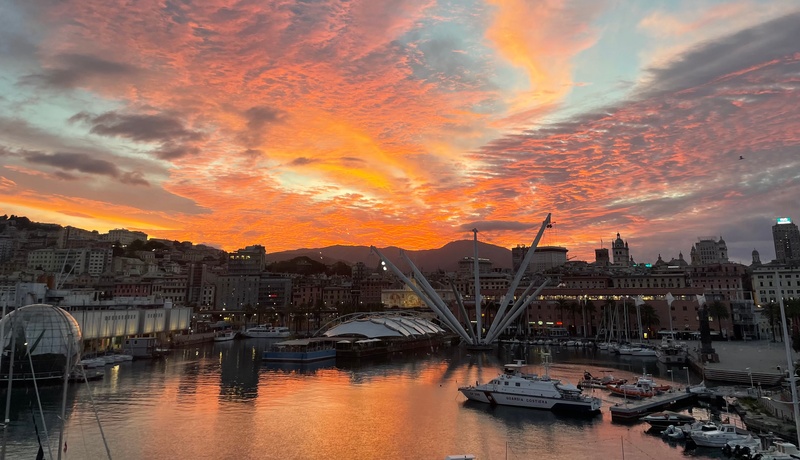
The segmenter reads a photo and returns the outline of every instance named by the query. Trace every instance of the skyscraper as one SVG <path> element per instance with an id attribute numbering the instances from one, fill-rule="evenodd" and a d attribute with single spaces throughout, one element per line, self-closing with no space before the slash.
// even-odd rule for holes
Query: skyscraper
<path id="1" fill-rule="evenodd" d="M 772 228 L 776 257 L 777 261 L 783 263 L 792 260 L 800 260 L 800 231 L 797 225 L 791 222 L 791 218 L 785 217 L 780 217 L 776 219 L 776 223 Z"/>

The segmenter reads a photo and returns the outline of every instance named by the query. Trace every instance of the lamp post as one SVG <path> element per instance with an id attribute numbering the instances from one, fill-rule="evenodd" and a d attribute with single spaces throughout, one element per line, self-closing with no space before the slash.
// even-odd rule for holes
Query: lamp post
<path id="1" fill-rule="evenodd" d="M 671 381 L 672 386 L 674 387 L 674 379 L 673 370 L 671 369 L 667 369 L 667 371 L 670 375 Z"/>
<path id="2" fill-rule="evenodd" d="M 755 388 L 754 387 L 752 374 L 751 369 L 750 367 L 747 367 L 746 370 L 749 376 L 751 385 L 751 389 Z"/>
<path id="3" fill-rule="evenodd" d="M 687 387 L 691 386 L 690 385 L 690 379 L 689 368 L 688 366 L 684 366 L 683 369 L 686 370 L 687 380 Z"/>

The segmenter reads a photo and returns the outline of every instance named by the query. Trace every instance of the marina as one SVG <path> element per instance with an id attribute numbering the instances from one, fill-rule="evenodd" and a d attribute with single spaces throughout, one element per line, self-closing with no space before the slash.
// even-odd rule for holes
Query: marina
<path id="1" fill-rule="evenodd" d="M 592 348 L 524 347 L 500 347 L 487 352 L 472 352 L 461 346 L 444 347 L 433 353 L 429 351 L 360 361 L 262 362 L 262 354 L 280 340 L 246 339 L 179 349 L 161 359 L 105 364 L 105 378 L 68 388 L 66 437 L 71 458 L 103 458 L 104 452 L 89 395 L 90 390 L 114 459 L 161 458 L 177 453 L 194 458 L 210 458 L 207 453 L 221 448 L 238 458 L 306 459 L 313 456 L 339 458 L 443 458 L 456 452 L 470 453 L 478 459 L 506 458 L 532 458 L 620 458 L 624 443 L 625 459 L 684 459 L 685 445 L 665 442 L 661 437 L 648 434 L 649 424 L 637 419 L 620 423 L 612 418 L 612 407 L 625 401 L 601 388 L 586 388 L 583 393 L 602 400 L 601 411 L 594 417 L 577 417 L 572 413 L 482 403 L 468 400 L 457 390 L 468 382 L 487 381 L 516 359 L 524 359 L 531 371 L 542 367 L 542 350 L 553 353 L 552 376 L 575 383 L 586 373 L 602 375 L 611 370 L 616 377 L 634 381 L 642 372 L 642 366 L 660 382 L 671 377 L 666 368 L 650 360 L 613 356 Z M 14 389 L 8 437 L 20 441 L 7 445 L 7 458 L 34 457 L 37 446 L 28 405 L 34 395 L 21 388 Z M 42 401 L 48 428 L 57 431 L 61 389 L 50 385 L 42 389 Z M 692 458 L 723 458 L 721 450 L 699 447 Z M 286 448 L 275 449 L 267 439 L 286 439 Z M 391 431 L 393 442 L 366 434 Z M 675 388 L 685 388 L 687 381 L 676 375 Z M 553 442 L 562 447 L 558 453 L 548 450 Z M 348 427 L 342 432 L 342 419 L 348 420 Z M 574 443 L 574 436 L 581 436 L 583 443 Z M 549 444 L 534 441 L 546 436 Z M 151 441 L 141 444 L 140 435 Z"/>
<path id="2" fill-rule="evenodd" d="M 485 404 L 467 400 L 457 389 L 468 382 L 485 381 L 515 359 L 524 358 L 533 368 L 540 366 L 541 350 L 534 346 L 522 353 L 502 348 L 476 354 L 460 346 L 443 348 L 435 353 L 423 352 L 344 364 L 329 360 L 312 363 L 261 362 L 261 354 L 269 348 L 269 341 L 247 339 L 182 348 L 158 360 L 139 360 L 104 366 L 105 377 L 97 381 L 68 387 L 66 436 L 69 458 L 105 458 L 94 413 L 95 407 L 114 459 L 164 458 L 177 451 L 189 458 L 220 458 L 211 453 L 224 451 L 230 458 L 259 459 L 356 458 L 443 458 L 454 453 L 470 453 L 480 459 L 525 458 L 620 458 L 624 443 L 626 459 L 683 459 L 683 446 L 666 443 L 660 437 L 647 434 L 646 422 L 613 423 L 607 408 L 612 399 L 602 388 L 587 391 L 604 402 L 599 415 L 587 418 L 564 413 L 518 407 Z M 617 376 L 631 379 L 641 372 L 640 363 L 607 356 L 593 349 L 551 349 L 555 358 L 550 373 L 572 383 L 578 381 L 586 370 L 598 376 L 611 367 Z M 34 395 L 22 388 L 12 390 L 11 422 L 8 429 L 7 458 L 35 458 L 37 446 L 29 405 Z M 61 387 L 49 386 L 40 391 L 44 412 L 51 438 L 58 433 Z M 660 380 L 666 375 L 654 362 L 647 370 Z M 715 452 L 702 452 L 694 458 L 723 458 Z M 272 444 L 274 439 L 285 439 L 279 450 Z M 392 433 L 392 442 L 377 433 Z M 552 443 L 564 446 L 554 453 Z M 582 443 L 574 443 L 574 436 L 581 436 Z M 551 442 L 539 442 L 545 435 Z"/>

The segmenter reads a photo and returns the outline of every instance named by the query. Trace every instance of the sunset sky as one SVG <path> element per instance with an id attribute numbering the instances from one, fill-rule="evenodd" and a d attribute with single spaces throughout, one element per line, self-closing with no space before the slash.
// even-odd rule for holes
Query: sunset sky
<path id="1" fill-rule="evenodd" d="M 777 216 L 800 218 L 800 4 L 793 1 L 677 1 L 430 0 L 180 1 L 0 0 L 0 212 L 103 232 L 113 228 L 139 229 L 154 237 L 209 244 L 228 250 L 261 243 L 269 252 L 340 244 L 429 249 L 472 236 L 471 229 L 478 227 L 480 240 L 507 247 L 530 243 L 548 211 L 555 223 L 542 244 L 567 246 L 571 258 L 594 260 L 593 250 L 621 233 L 637 263 L 686 256 L 698 236 L 723 236 L 733 260 L 749 263 L 753 248 L 766 260 L 774 258 L 771 228 Z"/>

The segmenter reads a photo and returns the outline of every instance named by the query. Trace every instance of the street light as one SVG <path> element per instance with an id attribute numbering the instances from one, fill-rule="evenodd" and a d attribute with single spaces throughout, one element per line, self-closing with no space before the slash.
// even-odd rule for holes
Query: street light
<path id="1" fill-rule="evenodd" d="M 690 377 L 689 370 L 688 366 L 684 366 L 683 369 L 686 370 L 687 378 L 687 387 L 691 386 L 690 385 Z"/>
<path id="2" fill-rule="evenodd" d="M 751 389 L 753 389 L 754 388 L 752 372 L 750 367 L 747 367 L 746 370 L 749 376 L 751 385 Z"/>
<path id="3" fill-rule="evenodd" d="M 667 369 L 667 372 L 670 374 L 672 386 L 674 387 L 674 379 L 673 370 L 671 369 Z"/>

